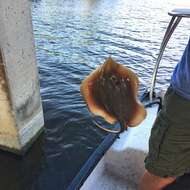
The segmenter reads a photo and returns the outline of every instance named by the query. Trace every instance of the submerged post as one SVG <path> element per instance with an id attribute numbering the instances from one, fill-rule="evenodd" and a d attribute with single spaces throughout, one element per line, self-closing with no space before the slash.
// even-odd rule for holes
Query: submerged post
<path id="1" fill-rule="evenodd" d="M 42 107 L 40 95 L 38 72 L 36 62 L 35 50 L 33 33 L 31 15 L 31 2 L 27 0 L 0 0 L 0 148 L 18 153 L 23 153 L 29 146 L 42 130 L 44 123 Z"/>

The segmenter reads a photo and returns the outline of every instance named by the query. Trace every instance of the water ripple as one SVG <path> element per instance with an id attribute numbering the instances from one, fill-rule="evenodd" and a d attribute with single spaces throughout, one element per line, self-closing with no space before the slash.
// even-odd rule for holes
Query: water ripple
<path id="1" fill-rule="evenodd" d="M 32 6 L 33 22 L 36 43 L 37 57 L 39 68 L 41 90 L 45 120 L 45 128 L 43 149 L 44 157 L 41 163 L 42 167 L 38 175 L 32 178 L 32 174 L 28 174 L 28 178 L 26 188 L 32 187 L 37 190 L 48 190 L 52 189 L 61 190 L 65 189 L 82 165 L 104 138 L 106 134 L 96 128 L 92 121 L 92 117 L 88 110 L 80 93 L 80 83 L 88 74 L 103 62 L 110 55 L 120 63 L 134 70 L 138 75 L 141 81 L 139 93 L 149 84 L 161 41 L 170 18 L 167 14 L 168 9 L 175 4 L 168 0 L 155 1 L 143 0 L 71 0 L 33 0 Z M 189 24 L 187 20 L 182 20 L 181 24 L 176 30 L 171 39 L 164 54 L 159 71 L 157 79 L 157 88 L 162 88 L 168 85 L 173 68 L 177 63 L 179 59 L 187 41 L 189 32 Z M 1 189 L 8 189 L 9 184 L 2 180 Z M 12 184 L 19 184 L 15 190 L 20 190 L 19 181 Z M 22 175 L 19 179 L 23 179 Z"/>

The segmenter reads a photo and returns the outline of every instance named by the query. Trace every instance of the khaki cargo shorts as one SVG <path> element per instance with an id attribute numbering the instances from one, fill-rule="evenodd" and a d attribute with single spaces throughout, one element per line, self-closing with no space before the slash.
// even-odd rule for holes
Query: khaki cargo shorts
<path id="1" fill-rule="evenodd" d="M 165 95 L 164 100 L 164 105 L 162 109 L 159 113 L 154 123 L 149 141 L 149 152 L 145 160 L 145 168 L 151 173 L 161 177 L 167 177 L 171 176 L 176 177 L 180 176 L 189 171 L 190 167 L 190 101 L 180 96 L 170 87 L 169 87 Z"/>

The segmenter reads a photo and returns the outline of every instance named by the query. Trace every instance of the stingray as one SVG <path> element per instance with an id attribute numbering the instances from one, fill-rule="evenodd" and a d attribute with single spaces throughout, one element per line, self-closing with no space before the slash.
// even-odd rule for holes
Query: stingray
<path id="1" fill-rule="evenodd" d="M 107 122 L 111 124 L 115 124 L 116 122 L 120 123 L 121 128 L 120 132 L 122 132 L 128 128 L 128 127 L 132 127 L 136 126 L 142 122 L 146 116 L 146 111 L 143 105 L 138 98 L 138 91 L 139 81 L 137 75 L 130 69 L 118 63 L 110 57 L 106 61 L 86 77 L 82 82 L 80 87 L 81 93 L 91 113 L 97 116 L 104 118 Z"/>

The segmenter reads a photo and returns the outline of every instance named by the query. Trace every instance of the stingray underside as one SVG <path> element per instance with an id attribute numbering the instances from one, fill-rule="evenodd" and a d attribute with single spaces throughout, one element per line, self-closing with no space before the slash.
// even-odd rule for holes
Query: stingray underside
<path id="1" fill-rule="evenodd" d="M 108 58 L 105 63 L 100 66 L 88 76 L 83 81 L 81 85 L 81 92 L 88 107 L 91 112 L 95 115 L 103 117 L 108 123 L 114 124 L 117 120 L 121 124 L 122 128 L 126 129 L 129 125 L 130 127 L 138 125 L 146 116 L 146 111 L 143 106 L 139 101 L 137 97 L 138 91 L 138 86 L 139 84 L 137 75 L 133 71 L 126 67 L 122 65 L 115 62 L 112 58 Z"/>

